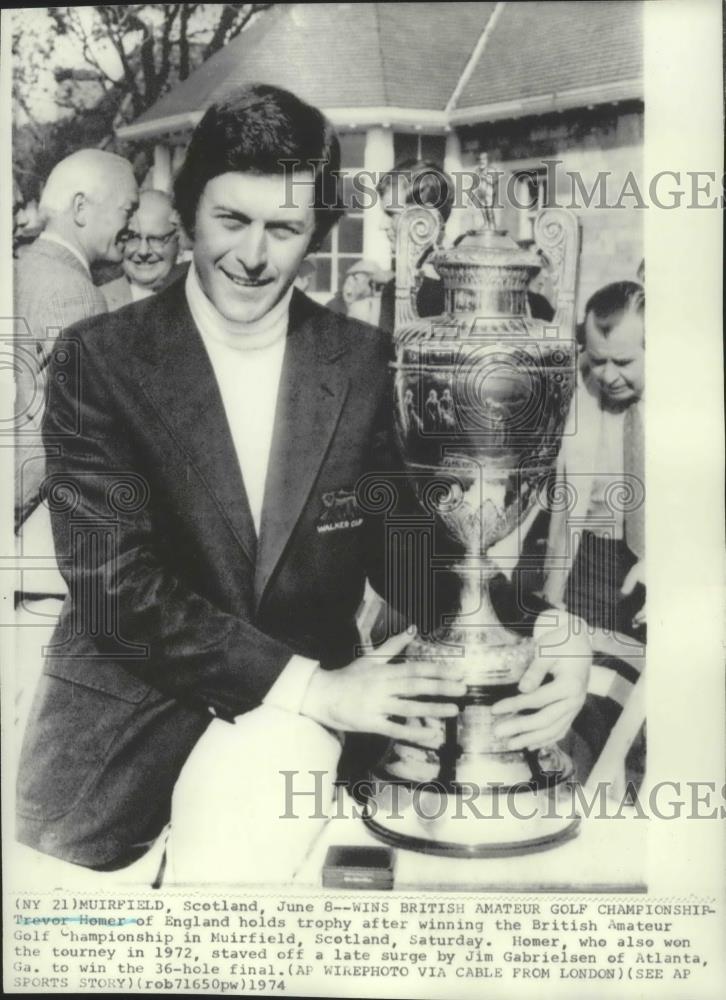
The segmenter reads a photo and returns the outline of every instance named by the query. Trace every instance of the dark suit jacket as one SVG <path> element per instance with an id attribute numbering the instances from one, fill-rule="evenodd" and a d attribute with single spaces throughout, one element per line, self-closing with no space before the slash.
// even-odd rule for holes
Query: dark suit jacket
<path id="1" fill-rule="evenodd" d="M 121 274 L 118 278 L 107 282 L 100 286 L 100 290 L 107 304 L 108 310 L 110 312 L 132 303 L 131 285 L 125 274 Z M 171 271 L 155 290 L 156 294 L 164 290 L 188 272 L 188 263 L 178 263 L 173 266 Z"/>
<path id="2" fill-rule="evenodd" d="M 14 269 L 16 384 L 15 520 L 17 530 L 38 504 L 38 491 L 44 476 L 44 456 L 40 436 L 43 408 L 43 389 L 46 367 L 53 339 L 62 331 L 76 322 L 107 312 L 106 301 L 79 259 L 68 249 L 47 239 L 38 239 L 20 254 Z"/>
<path id="3" fill-rule="evenodd" d="M 443 281 L 424 275 L 416 292 L 416 306 L 418 314 L 422 318 L 440 315 L 444 309 L 444 290 Z M 379 320 L 379 327 L 389 333 L 393 334 L 395 323 L 395 279 L 391 279 L 383 288 L 381 296 L 381 306 Z"/>
<path id="4" fill-rule="evenodd" d="M 179 283 L 159 295 L 72 328 L 50 364 L 50 397 L 43 433 L 49 450 L 60 444 L 60 456 L 49 455 L 45 497 L 51 508 L 57 554 L 69 591 L 28 722 L 19 771 L 18 834 L 20 841 L 50 854 L 91 867 L 120 867 L 137 857 L 168 821 L 172 790 L 180 769 L 214 714 L 229 719 L 258 705 L 294 652 L 309 656 L 331 669 L 351 661 L 357 639 L 354 621 L 367 574 L 379 588 L 383 574 L 383 515 L 351 505 L 350 496 L 365 473 L 390 470 L 395 463 L 386 441 L 390 415 L 387 339 L 371 327 L 333 315 L 298 292 L 294 293 L 259 540 L 255 533 L 236 456 L 213 371 Z"/>

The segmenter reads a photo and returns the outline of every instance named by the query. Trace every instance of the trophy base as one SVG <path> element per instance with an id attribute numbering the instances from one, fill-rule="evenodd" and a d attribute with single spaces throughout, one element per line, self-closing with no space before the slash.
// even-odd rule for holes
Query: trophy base
<path id="1" fill-rule="evenodd" d="M 564 795 L 562 786 L 547 789 L 497 790 L 480 790 L 473 795 L 471 788 L 433 788 L 431 784 L 421 786 L 382 782 L 374 778 L 371 783 L 375 791 L 367 799 L 364 822 L 374 836 L 390 846 L 438 856 L 465 858 L 489 858 L 517 856 L 551 849 L 575 837 L 580 827 L 580 817 L 572 814 L 572 797 Z"/>
<path id="2" fill-rule="evenodd" d="M 498 724 L 513 717 L 510 713 L 495 715 L 491 709 L 499 702 L 519 695 L 519 682 L 531 663 L 535 650 L 532 638 L 523 638 L 494 620 L 468 622 L 462 614 L 436 639 L 416 637 L 406 648 L 405 657 L 415 661 L 452 662 L 452 651 L 461 651 L 466 694 L 456 699 L 459 714 L 444 719 L 426 718 L 426 698 L 420 698 L 421 713 L 416 722 L 434 731 L 441 745 L 435 750 L 401 738 L 392 741 L 366 783 L 364 822 L 376 837 L 388 844 L 428 854 L 467 858 L 512 856 L 550 849 L 575 836 L 581 823 L 573 807 L 574 766 L 568 755 L 556 744 L 533 750 L 509 750 L 507 737 L 497 735 Z M 477 615 L 488 601 L 486 588 L 479 593 Z M 409 720 L 403 717 L 397 720 L 405 726 Z"/>

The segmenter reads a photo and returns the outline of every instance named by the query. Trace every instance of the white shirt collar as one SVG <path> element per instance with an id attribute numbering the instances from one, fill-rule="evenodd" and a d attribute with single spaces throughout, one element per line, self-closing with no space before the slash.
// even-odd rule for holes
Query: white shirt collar
<path id="1" fill-rule="evenodd" d="M 48 231 L 44 231 L 40 234 L 39 239 L 53 243 L 66 249 L 76 257 L 90 276 L 90 266 L 86 258 L 78 247 L 74 245 L 63 237 L 54 232 Z"/>
<path id="2" fill-rule="evenodd" d="M 131 281 L 129 281 L 130 295 L 133 302 L 139 301 L 154 295 L 154 289 L 144 286 L 138 285 Z"/>
<path id="3" fill-rule="evenodd" d="M 192 317 L 200 332 L 239 350 L 250 350 L 266 348 L 286 335 L 288 326 L 289 310 L 293 290 L 292 286 L 281 300 L 266 315 L 251 323 L 234 322 L 228 319 L 219 312 L 203 290 L 192 260 L 185 283 L 185 292 Z"/>

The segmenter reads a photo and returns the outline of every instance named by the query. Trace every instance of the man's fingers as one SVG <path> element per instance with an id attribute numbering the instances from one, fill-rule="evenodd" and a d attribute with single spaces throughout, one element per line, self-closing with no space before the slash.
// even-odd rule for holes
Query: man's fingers
<path id="1" fill-rule="evenodd" d="M 509 750 L 520 750 L 525 749 L 532 750 L 536 750 L 553 744 L 564 738 L 568 730 L 568 726 L 557 725 L 543 730 L 539 730 L 533 733 L 523 734 L 517 737 L 512 738 L 508 743 Z"/>
<path id="2" fill-rule="evenodd" d="M 500 722 L 494 728 L 494 736 L 499 739 L 503 739 L 537 731 L 554 725 L 564 718 L 571 716 L 575 703 L 572 699 L 568 699 L 551 704 L 530 715 L 521 715 Z"/>
<path id="3" fill-rule="evenodd" d="M 544 677 L 552 665 L 552 659 L 547 660 L 537 648 L 534 657 L 531 663 L 520 680 L 519 685 L 519 690 L 523 693 L 527 693 L 539 688 L 542 683 Z"/>
<path id="4" fill-rule="evenodd" d="M 417 633 L 412 629 L 408 629 L 391 637 L 379 646 L 371 653 L 366 655 L 372 659 L 381 659 L 388 660 L 400 654 L 414 638 Z"/>
<path id="5" fill-rule="evenodd" d="M 436 749 L 443 744 L 445 735 L 442 727 L 432 727 L 414 723 L 407 724 L 397 723 L 390 720 L 383 720 L 377 730 L 381 734 L 390 738 L 412 743 L 426 747 Z"/>
<path id="6" fill-rule="evenodd" d="M 468 687 L 464 681 L 447 677 L 442 679 L 423 677 L 390 677 L 387 682 L 389 687 L 396 696 L 410 697 L 423 696 L 439 696 L 457 698 L 463 697 L 466 693 Z"/>
<path id="7" fill-rule="evenodd" d="M 421 717 L 444 718 L 453 717 L 458 714 L 458 706 L 453 702 L 425 702 L 404 698 L 391 698 L 386 709 L 387 714 L 411 717 Z"/>
<path id="8" fill-rule="evenodd" d="M 519 712 L 530 709 L 539 709 L 550 703 L 557 702 L 573 696 L 575 691 L 567 680 L 559 679 L 540 687 L 532 692 L 513 696 L 502 700 L 493 705 L 491 711 L 494 716 Z"/>

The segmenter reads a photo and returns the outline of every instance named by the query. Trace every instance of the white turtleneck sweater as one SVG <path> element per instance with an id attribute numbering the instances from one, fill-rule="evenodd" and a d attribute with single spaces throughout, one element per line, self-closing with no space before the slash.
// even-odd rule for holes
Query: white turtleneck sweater
<path id="1" fill-rule="evenodd" d="M 286 342 L 292 287 L 275 307 L 260 319 L 251 323 L 234 322 L 221 315 L 205 293 L 192 262 L 187 275 L 185 291 L 191 314 L 208 354 L 221 395 L 256 531 L 259 537 L 265 484 L 273 432 L 278 392 Z M 298 713 L 311 676 L 317 666 L 317 662 L 295 654 L 284 669 L 264 699 L 264 703 Z"/>

